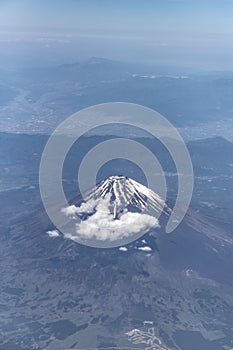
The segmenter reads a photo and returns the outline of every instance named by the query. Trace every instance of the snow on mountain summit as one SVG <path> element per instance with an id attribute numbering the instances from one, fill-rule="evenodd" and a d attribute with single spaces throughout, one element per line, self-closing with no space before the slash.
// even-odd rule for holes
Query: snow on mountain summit
<path id="1" fill-rule="evenodd" d="M 130 211 L 140 211 L 144 210 L 151 213 L 153 212 L 157 214 L 163 211 L 165 205 L 165 201 L 157 194 L 152 190 L 141 184 L 136 181 L 124 176 L 111 176 L 103 181 L 98 185 L 88 192 L 86 199 L 88 201 L 92 199 L 105 198 L 108 194 L 110 197 L 110 203 L 111 209 L 110 209 L 114 216 L 114 218 L 118 218 L 119 214 L 126 208 Z"/>

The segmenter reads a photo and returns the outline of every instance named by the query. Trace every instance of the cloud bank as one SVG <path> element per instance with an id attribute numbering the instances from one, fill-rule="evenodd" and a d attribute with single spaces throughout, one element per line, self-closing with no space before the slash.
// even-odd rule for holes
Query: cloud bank
<path id="1" fill-rule="evenodd" d="M 121 239 L 127 238 L 130 236 L 136 235 L 140 233 L 143 234 L 149 231 L 153 227 L 158 227 L 159 225 L 157 219 L 149 215 L 141 213 L 131 212 L 125 210 L 118 219 L 114 219 L 113 214 L 110 209 L 110 197 L 106 195 L 105 199 L 91 200 L 86 203 L 83 203 L 79 208 L 73 205 L 61 210 L 66 216 L 70 216 L 73 218 L 75 214 L 89 214 L 88 218 L 76 224 L 76 235 L 68 236 L 68 238 L 75 240 L 79 238 L 84 239 L 96 239 L 102 241 L 115 241 Z"/>

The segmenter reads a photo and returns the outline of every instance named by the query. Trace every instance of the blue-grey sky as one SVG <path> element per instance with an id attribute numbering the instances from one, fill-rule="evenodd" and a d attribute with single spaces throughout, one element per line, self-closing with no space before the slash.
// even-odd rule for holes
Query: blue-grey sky
<path id="1" fill-rule="evenodd" d="M 6 61 L 17 54 L 19 60 L 30 62 L 35 61 L 38 55 L 41 61 L 52 63 L 59 62 L 72 62 L 90 56 L 98 56 L 121 60 L 169 65 L 178 65 L 200 69 L 233 69 L 233 0 L 46 0 L 0 0 L 0 54 Z"/>

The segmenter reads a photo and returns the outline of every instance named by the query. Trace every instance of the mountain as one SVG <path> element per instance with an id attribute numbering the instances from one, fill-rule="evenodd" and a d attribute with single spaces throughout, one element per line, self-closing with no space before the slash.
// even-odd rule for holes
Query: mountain
<path id="1" fill-rule="evenodd" d="M 158 213 L 162 212 L 165 204 L 165 201 L 158 195 L 153 191 L 149 189 L 136 181 L 124 176 L 111 176 L 103 181 L 98 185 L 89 191 L 86 196 L 86 202 L 94 200 L 96 201 L 101 198 L 105 199 L 108 195 L 109 197 L 110 212 L 113 213 L 115 219 L 126 209 L 137 211 L 141 211 L 146 209 L 147 212 L 152 211 Z"/>
<path id="2" fill-rule="evenodd" d="M 34 69 L 27 69 L 25 74 L 31 76 L 32 75 L 36 78 L 41 82 L 45 81 L 65 83 L 66 82 L 75 82 L 81 84 L 89 84 L 87 83 L 95 84 L 99 82 L 103 84 L 112 81 L 120 81 L 125 78 L 129 76 L 128 71 L 130 65 L 120 62 L 108 59 L 95 57 L 92 57 L 82 62 L 77 62 L 68 64 L 64 64 L 57 66 L 46 68 Z"/>

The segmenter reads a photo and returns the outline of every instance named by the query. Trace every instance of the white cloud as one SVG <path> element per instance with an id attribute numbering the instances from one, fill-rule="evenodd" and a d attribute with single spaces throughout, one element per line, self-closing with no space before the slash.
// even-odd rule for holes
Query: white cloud
<path id="1" fill-rule="evenodd" d="M 71 206 L 64 208 L 62 208 L 61 212 L 65 214 L 67 216 L 72 216 L 70 215 L 74 216 L 76 214 L 76 210 L 78 208 L 74 205 L 71 205 Z"/>
<path id="2" fill-rule="evenodd" d="M 80 207 L 76 207 L 75 205 L 72 205 L 62 209 L 61 212 L 63 213 L 67 216 L 73 216 L 76 214 L 81 214 L 85 213 L 88 214 L 93 213 L 93 212 L 99 201 L 90 200 L 86 203 L 82 203 Z"/>
<path id="3" fill-rule="evenodd" d="M 62 211 L 66 216 L 77 214 L 87 213 L 91 214 L 87 219 L 76 224 L 76 234 L 66 236 L 73 240 L 78 240 L 79 238 L 86 239 L 95 239 L 103 241 L 107 240 L 109 241 L 113 241 L 126 238 L 140 233 L 143 234 L 149 231 L 153 227 L 158 227 L 158 220 L 155 218 L 149 215 L 141 213 L 131 212 L 125 210 L 118 219 L 114 219 L 114 217 L 110 210 L 110 196 L 107 196 L 103 199 L 98 199 L 97 201 L 91 200 L 86 203 L 82 204 L 79 208 L 72 206 L 63 209 Z"/>
<path id="4" fill-rule="evenodd" d="M 51 237 L 58 237 L 60 235 L 58 231 L 56 230 L 52 230 L 50 231 L 45 232 L 49 235 L 49 237 L 53 238 Z"/>
<path id="5" fill-rule="evenodd" d="M 120 247 L 119 250 L 125 252 L 129 250 L 125 247 Z"/>
<path id="6" fill-rule="evenodd" d="M 142 251 L 149 252 L 153 250 L 148 246 L 143 246 L 145 247 L 140 247 L 137 249 Z"/>

